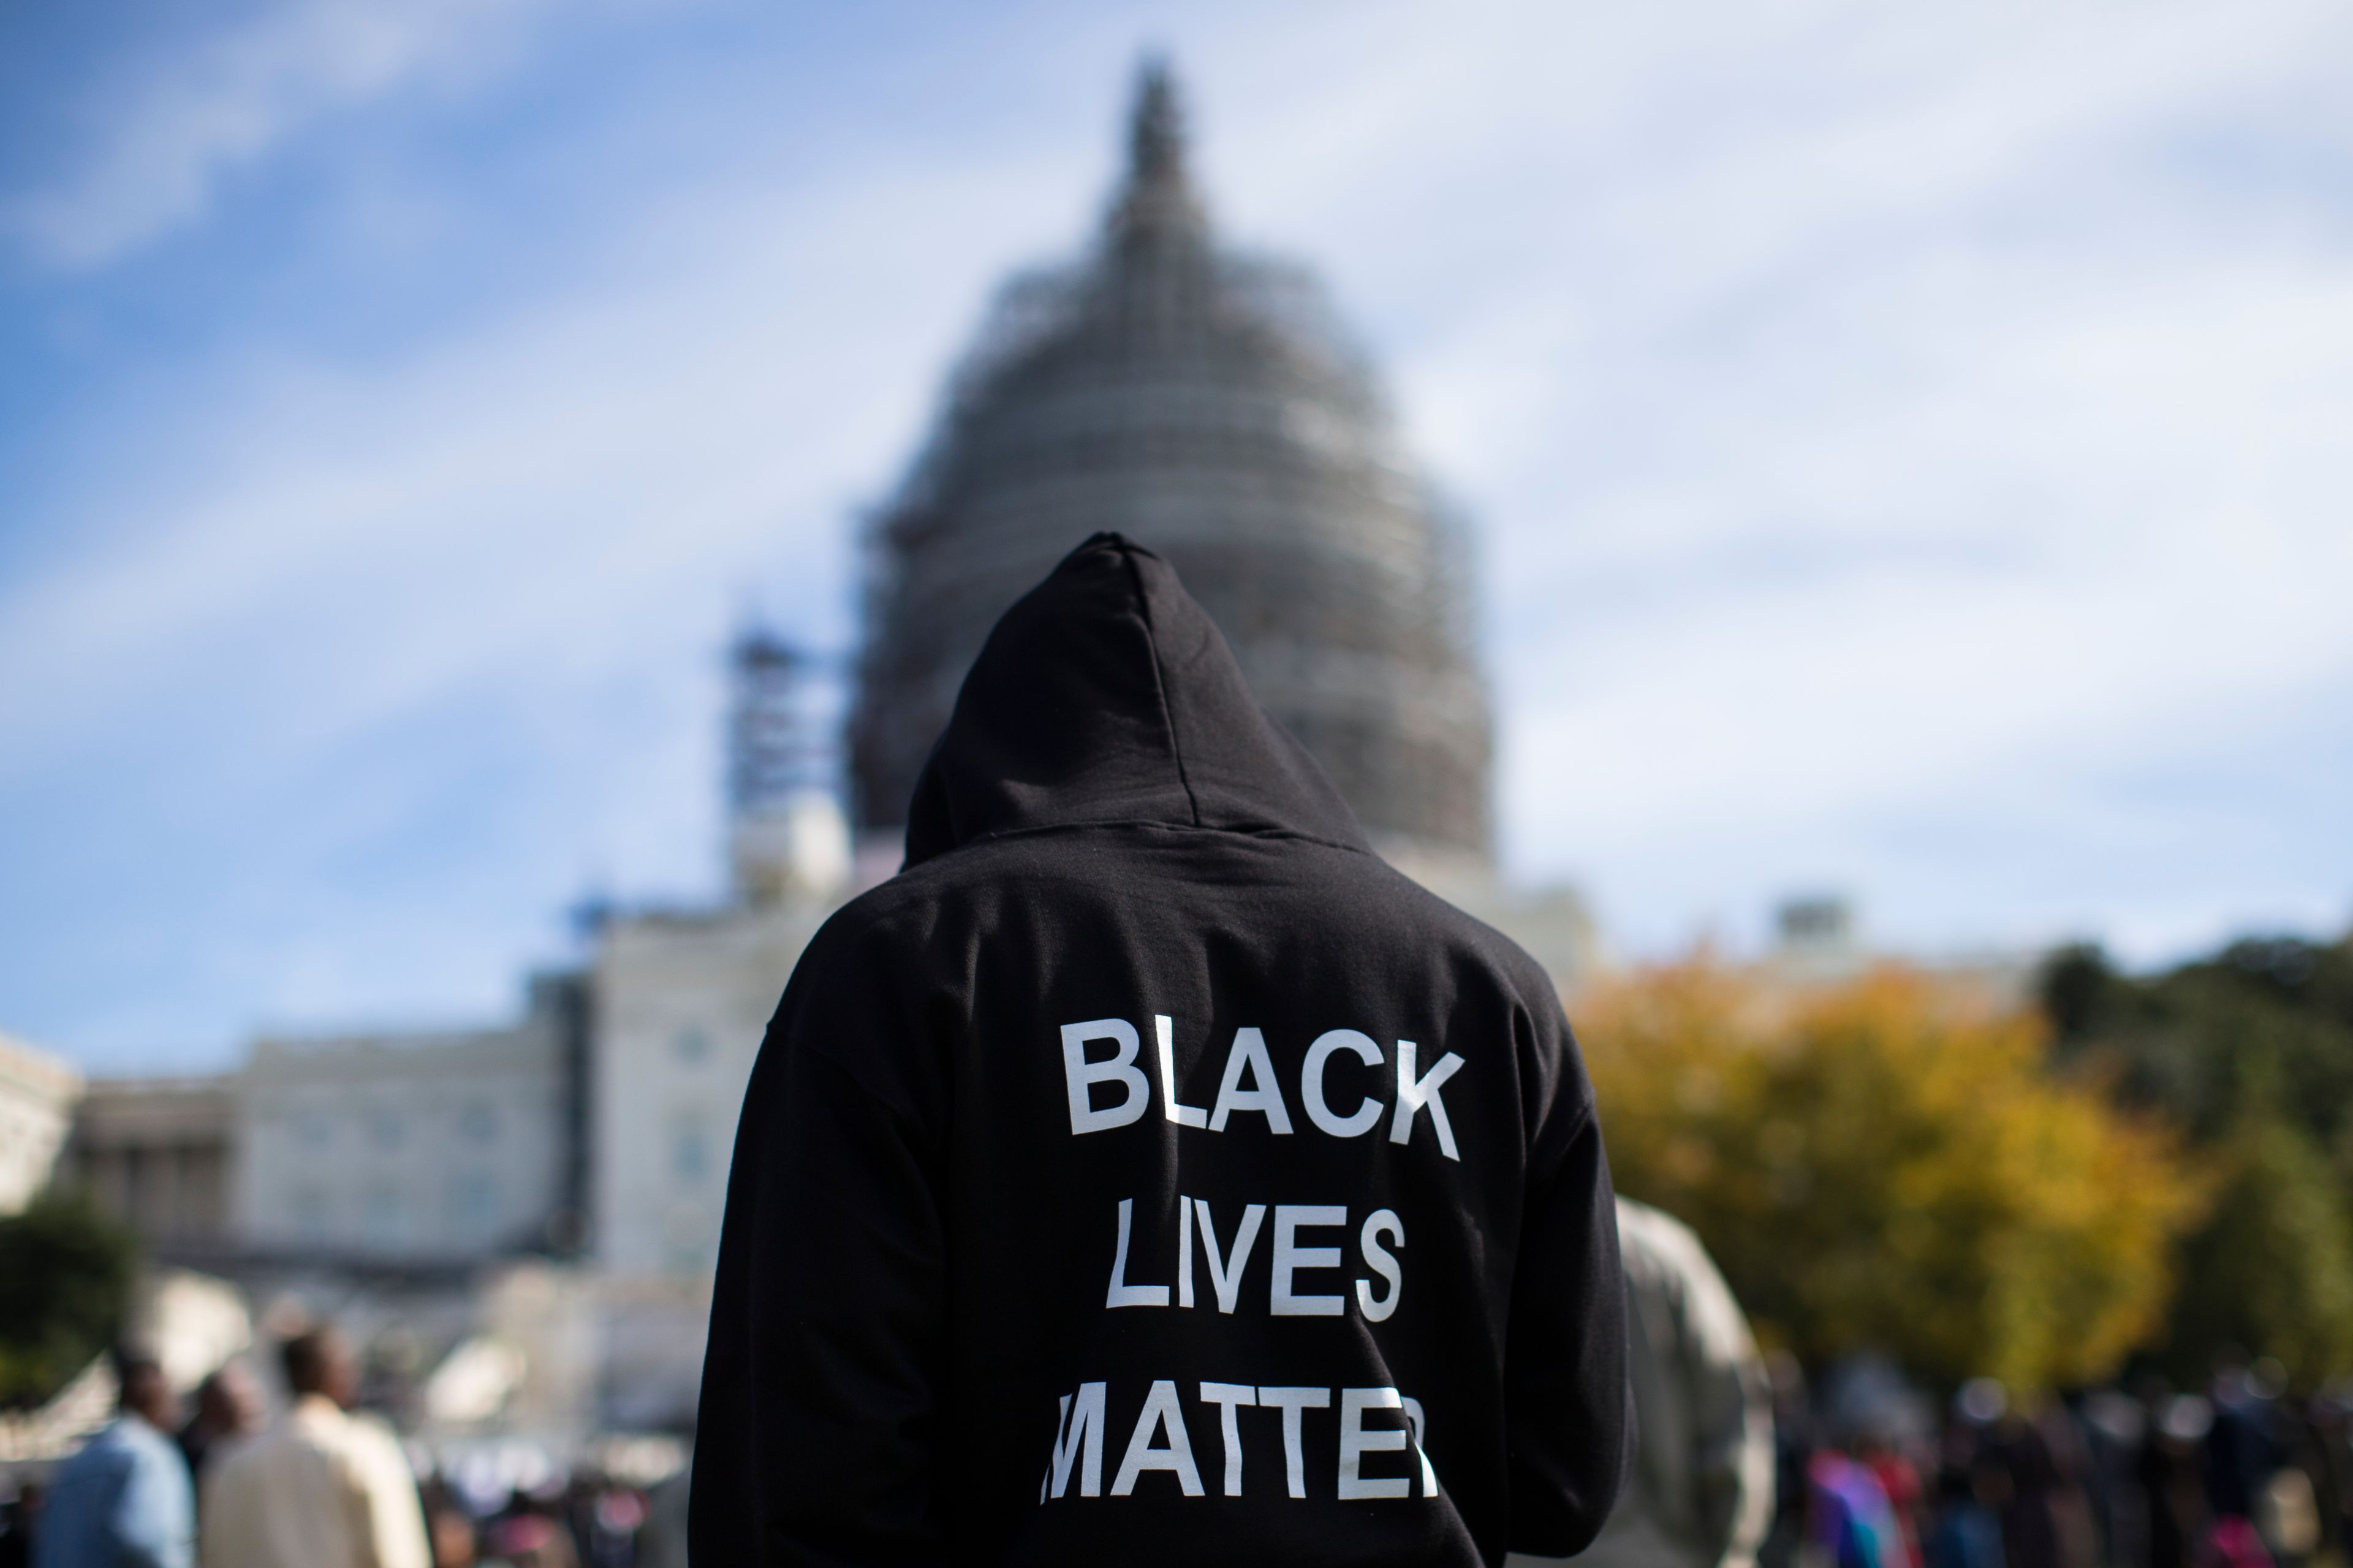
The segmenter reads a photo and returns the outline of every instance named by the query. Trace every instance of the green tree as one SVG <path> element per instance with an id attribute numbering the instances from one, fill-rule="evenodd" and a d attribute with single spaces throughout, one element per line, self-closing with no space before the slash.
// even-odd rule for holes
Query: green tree
<path id="1" fill-rule="evenodd" d="M 2095 947 L 2065 949 L 2045 968 L 2042 997 L 2063 1058 L 2099 1061 L 2114 1073 L 2117 1092 L 2128 1102 L 2155 1106 L 2202 1142 L 2218 1144 L 2254 1100 L 2274 1100 L 2323 1148 L 2334 1150 L 2353 1135 L 2353 939 L 2323 945 L 2288 936 L 2239 940 L 2214 955 L 2143 978 L 2120 974 Z"/>
<path id="2" fill-rule="evenodd" d="M 1620 1190 L 1675 1213 L 1699 1231 L 1763 1334 L 1813 1360 L 1866 1348 L 1888 1352 L 1919 1375 L 1946 1384 L 1989 1373 L 2022 1390 L 2104 1377 L 2154 1331 L 2170 1297 L 2172 1242 L 2197 1210 L 2198 1192 L 2159 1126 L 2118 1111 L 2097 1088 L 2052 1072 L 2040 1017 L 1968 1005 L 1919 976 L 1890 970 L 1842 987 L 1792 996 L 1703 962 L 1638 974 L 1584 999 L 1577 1020 Z"/>
<path id="3" fill-rule="evenodd" d="M 48 1194 L 17 1215 L 0 1219 L 0 1407 L 37 1405 L 57 1393 L 119 1335 L 130 1300 L 136 1263 L 134 1238 L 76 1194 Z"/>
<path id="4" fill-rule="evenodd" d="M 2217 1148 L 2222 1182 L 2211 1215 L 2183 1247 L 2182 1289 L 2175 1309 L 2168 1358 L 2183 1381 L 2201 1380 L 2224 1345 L 2277 1358 L 2298 1385 L 2310 1387 L 2353 1364 L 2353 1232 L 2340 1180 L 2298 1121 L 2274 1111 L 2243 1112 Z"/>
<path id="5" fill-rule="evenodd" d="M 2147 977 L 2121 974 L 2094 947 L 2060 952 L 2043 973 L 2042 1002 L 2065 1057 L 2102 1073 L 2124 1104 L 2160 1111 L 2189 1133 L 2193 1152 L 2218 1182 L 2214 1205 L 2180 1245 L 2180 1288 L 2163 1342 L 2167 1358 L 2180 1377 L 2200 1379 L 2223 1347 L 2277 1358 L 2303 1383 L 2353 1370 L 2353 939 L 2323 944 L 2286 936 L 2236 941 L 2216 953 Z"/>

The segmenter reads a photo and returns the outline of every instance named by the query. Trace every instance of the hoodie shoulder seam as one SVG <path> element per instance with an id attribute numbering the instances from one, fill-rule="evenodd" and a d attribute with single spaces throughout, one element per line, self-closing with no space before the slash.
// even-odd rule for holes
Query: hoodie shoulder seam
<path id="1" fill-rule="evenodd" d="M 1194 828 L 1204 826 L 1199 804 L 1189 779 L 1184 752 L 1167 695 L 1167 686 L 1149 595 L 1132 551 L 1121 552 L 1136 595 L 1138 608 L 1149 647 L 1156 699 L 1181 787 L 1185 790 Z"/>

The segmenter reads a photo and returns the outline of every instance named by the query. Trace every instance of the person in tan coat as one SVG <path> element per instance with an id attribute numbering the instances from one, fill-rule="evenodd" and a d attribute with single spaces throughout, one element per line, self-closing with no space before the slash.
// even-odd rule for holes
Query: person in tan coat
<path id="1" fill-rule="evenodd" d="M 1620 1196 L 1616 1199 L 1620 1247 L 1629 1302 L 1630 1371 L 1639 1443 L 1633 1474 L 1597 1541 L 1576 1559 L 1577 1568 L 1754 1568 L 1755 1554 L 1770 1524 L 1774 1500 L 1773 1430 L 1768 1381 L 1743 1312 L 1694 1232 L 1661 1210 Z M 1562 1561 L 1514 1554 L 1508 1568 L 1537 1568 Z"/>
<path id="2" fill-rule="evenodd" d="M 348 1342 L 331 1327 L 306 1332 L 287 1342 L 282 1352 L 293 1405 L 275 1426 L 216 1460 L 204 1488 L 200 1543 L 204 1568 L 429 1568 L 431 1560 L 419 1497 L 406 1458 L 391 1432 L 375 1420 L 349 1414 L 358 1390 L 357 1366 Z"/>

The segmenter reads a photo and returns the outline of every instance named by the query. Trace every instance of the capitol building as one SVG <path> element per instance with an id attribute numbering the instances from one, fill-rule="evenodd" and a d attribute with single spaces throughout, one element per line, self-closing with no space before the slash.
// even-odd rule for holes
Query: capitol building
<path id="1" fill-rule="evenodd" d="M 516 1016 L 466 1030 L 259 1037 L 236 1070 L 212 1077 L 87 1082 L 0 1047 L 0 1113 L 24 1100 L 60 1182 L 79 1184 L 141 1232 L 153 1255 L 233 1279 L 257 1296 L 292 1288 L 348 1316 L 364 1299 L 407 1303 L 384 1315 L 470 1332 L 457 1302 L 496 1268 L 530 1262 L 565 1304 L 550 1309 L 592 1376 L 562 1419 L 597 1427 L 675 1426 L 691 1408 L 737 1108 L 765 1026 L 804 944 L 841 900 L 894 871 L 913 783 L 986 633 L 1004 608 L 1090 532 L 1113 528 L 1164 554 L 1227 634 L 1259 699 L 1324 764 L 1385 856 L 1516 940 L 1569 987 L 1592 963 L 1591 926 L 1575 896 L 1508 890 L 1493 871 L 1492 701 L 1479 665 L 1465 531 L 1407 455 L 1373 373 L 1304 269 L 1224 247 L 1187 169 L 1179 105 L 1165 72 L 1145 68 L 1132 113 L 1127 169 L 1092 243 L 1076 261 L 1011 279 L 947 383 L 934 430 L 865 536 L 864 634 L 847 730 L 838 740 L 812 728 L 804 661 L 777 639 L 751 634 L 735 647 L 730 730 L 730 897 L 703 909 L 609 907 L 595 915 L 577 966 L 525 978 Z"/>

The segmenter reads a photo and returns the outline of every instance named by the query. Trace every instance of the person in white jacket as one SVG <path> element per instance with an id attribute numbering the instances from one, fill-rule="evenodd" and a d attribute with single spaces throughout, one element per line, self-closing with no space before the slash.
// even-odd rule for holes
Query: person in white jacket
<path id="1" fill-rule="evenodd" d="M 379 1422 L 349 1413 L 358 1391 L 358 1367 L 348 1342 L 332 1329 L 320 1329 L 290 1340 L 282 1350 L 293 1405 L 276 1426 L 233 1449 L 216 1465 L 204 1488 L 200 1533 L 203 1568 L 430 1568 L 430 1554 L 417 1488 L 396 1436 Z"/>
<path id="2" fill-rule="evenodd" d="M 1743 1312 L 1698 1237 L 1688 1226 L 1656 1208 L 1621 1197 L 1616 1199 L 1620 1245 L 1629 1299 L 1630 1375 L 1637 1416 L 1638 1447 L 1633 1472 L 1601 1534 L 1576 1561 L 1579 1568 L 1753 1568 L 1756 1552 L 1769 1528 L 1774 1502 L 1774 1448 L 1769 1383 Z M 1506 1568 L 1535 1568 L 1567 1561 L 1514 1554 Z"/>

